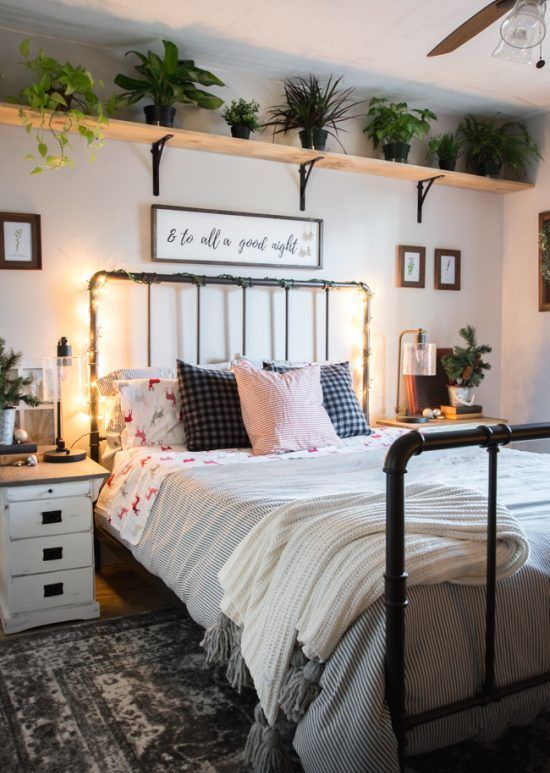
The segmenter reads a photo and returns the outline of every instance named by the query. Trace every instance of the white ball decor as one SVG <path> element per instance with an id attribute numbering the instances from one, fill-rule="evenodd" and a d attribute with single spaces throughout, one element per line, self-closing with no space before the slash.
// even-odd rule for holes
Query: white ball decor
<path id="1" fill-rule="evenodd" d="M 27 431 L 21 428 L 19 428 L 14 431 L 14 435 L 13 436 L 16 443 L 23 443 L 28 440 L 28 435 Z"/>
<path id="2" fill-rule="evenodd" d="M 425 408 L 422 413 L 423 418 L 432 419 L 434 416 L 434 412 L 429 408 Z"/>
<path id="3" fill-rule="evenodd" d="M 37 465 L 38 463 L 38 459 L 36 455 L 30 455 L 27 460 L 27 462 L 28 466 L 33 467 Z"/>
<path id="4" fill-rule="evenodd" d="M 441 410 L 439 408 L 435 408 L 434 410 L 433 408 L 433 414 L 434 418 L 441 418 L 442 414 Z"/>

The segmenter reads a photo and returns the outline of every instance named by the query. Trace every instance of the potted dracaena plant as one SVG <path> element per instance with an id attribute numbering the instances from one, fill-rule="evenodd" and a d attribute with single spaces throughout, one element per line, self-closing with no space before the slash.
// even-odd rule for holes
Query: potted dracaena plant
<path id="1" fill-rule="evenodd" d="M 193 60 L 180 60 L 177 46 L 172 42 L 163 40 L 164 56 L 162 57 L 150 50 L 145 54 L 134 50 L 126 52 L 126 55 L 132 54 L 138 57 L 140 63 L 134 67 L 140 77 L 136 78 L 121 73 L 115 77 L 114 83 L 125 91 L 117 97 L 120 105 L 132 105 L 144 99 L 149 99 L 152 103 L 144 107 L 146 123 L 173 128 L 177 104 L 192 104 L 198 107 L 210 110 L 218 109 L 224 102 L 220 97 L 196 87 L 195 83 L 207 87 L 225 85 L 220 79 L 212 73 L 196 66 Z"/>
<path id="2" fill-rule="evenodd" d="M 478 345 L 476 337 L 476 330 L 471 324 L 459 329 L 459 334 L 466 344 L 465 346 L 455 346 L 452 353 L 443 357 L 441 361 L 444 369 L 451 383 L 448 387 L 450 401 L 452 406 L 467 405 L 472 405 L 475 399 L 474 390 L 485 377 L 485 372 L 491 369 L 491 365 L 483 360 L 482 355 L 489 353 L 493 350 L 489 345 Z"/>
<path id="3" fill-rule="evenodd" d="M 430 110 L 426 108 L 409 110 L 407 102 L 389 102 L 385 97 L 374 97 L 370 100 L 368 114 L 368 121 L 364 131 L 373 142 L 375 149 L 382 145 L 385 160 L 406 163 L 410 149 L 410 144 L 413 138 L 422 139 L 428 132 L 430 128 L 430 122 L 437 120 L 437 116 Z"/>
<path id="4" fill-rule="evenodd" d="M 260 107 L 256 100 L 247 101 L 242 98 L 238 100 L 232 100 L 229 106 L 225 107 L 222 113 L 222 117 L 230 127 L 232 136 L 236 138 L 245 139 L 249 139 L 250 133 L 258 130 L 260 126 L 258 115 Z"/>
<path id="5" fill-rule="evenodd" d="M 11 444 L 13 440 L 16 407 L 20 401 L 29 406 L 35 406 L 39 404 L 39 400 L 33 395 L 28 394 L 25 390 L 32 382 L 32 376 L 25 377 L 13 375 L 13 371 L 17 368 L 22 356 L 21 352 L 16 352 L 12 349 L 8 351 L 4 339 L 0 337 L 0 444 Z"/>
<path id="6" fill-rule="evenodd" d="M 31 59 L 29 39 L 21 43 L 20 50 L 26 69 L 34 75 L 34 82 L 22 90 L 17 97 L 6 97 L 7 102 L 21 105 L 19 113 L 24 126 L 28 133 L 35 131 L 37 154 L 27 154 L 26 159 L 34 162 L 33 174 L 75 165 L 68 153 L 70 146 L 69 133 L 76 133 L 81 136 L 91 151 L 92 161 L 95 150 L 103 144 L 102 125 L 108 123 L 105 113 L 113 109 L 114 104 L 112 99 L 104 105 L 96 91 L 96 83 L 91 73 L 82 66 L 75 66 L 68 62 L 63 63 L 39 50 L 35 57 Z"/>
<path id="7" fill-rule="evenodd" d="M 537 145 L 528 132 L 524 124 L 516 121 L 500 121 L 496 115 L 485 119 L 470 115 L 465 117 L 459 126 L 458 131 L 465 143 L 467 164 L 473 173 L 490 177 L 499 177 L 503 166 L 507 167 L 514 176 L 521 177 L 525 175 L 527 165 L 536 159 L 542 159 Z"/>
<path id="8" fill-rule="evenodd" d="M 343 122 L 359 116 L 350 112 L 361 103 L 351 99 L 355 88 L 338 88 L 343 78 L 330 76 L 323 86 L 317 76 L 311 75 L 307 78 L 298 77 L 284 82 L 283 86 L 286 103 L 269 108 L 268 120 L 263 127 L 273 127 L 274 135 L 298 129 L 302 147 L 322 151 L 326 150 L 326 143 L 329 135 L 335 138 L 343 149 L 338 137 Z"/>
<path id="9" fill-rule="evenodd" d="M 454 171 L 456 166 L 456 162 L 462 152 L 462 142 L 456 133 L 449 132 L 430 138 L 428 144 L 428 158 L 432 159 L 437 156 L 440 170 Z"/>

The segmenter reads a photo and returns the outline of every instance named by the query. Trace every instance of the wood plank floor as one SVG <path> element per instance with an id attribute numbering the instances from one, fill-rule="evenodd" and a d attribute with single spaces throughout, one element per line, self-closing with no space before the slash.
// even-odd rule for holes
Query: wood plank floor
<path id="1" fill-rule="evenodd" d="M 169 592 L 155 586 L 136 573 L 122 564 L 105 564 L 100 572 L 96 573 L 96 596 L 101 608 L 100 620 L 154 610 L 174 605 L 174 598 Z M 32 629 L 16 634 L 5 635 L 0 627 L 0 640 L 52 628 L 58 626 L 48 626 Z M 68 623 L 60 623 L 60 626 Z"/>

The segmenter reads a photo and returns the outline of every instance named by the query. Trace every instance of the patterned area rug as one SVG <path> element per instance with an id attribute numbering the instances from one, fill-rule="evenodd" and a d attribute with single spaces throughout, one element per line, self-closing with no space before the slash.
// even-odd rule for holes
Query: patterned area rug
<path id="1" fill-rule="evenodd" d="M 77 624 L 43 632 L 39 631 L 0 641 L 0 772 L 14 773 L 246 773 L 241 755 L 252 719 L 255 695 L 238 696 L 225 682 L 224 673 L 204 669 L 200 629 L 179 610 L 171 609 L 107 621 Z M 408 773 L 550 773 L 550 714 L 528 728 L 514 729 L 489 747 L 468 743 L 410 760 Z"/>

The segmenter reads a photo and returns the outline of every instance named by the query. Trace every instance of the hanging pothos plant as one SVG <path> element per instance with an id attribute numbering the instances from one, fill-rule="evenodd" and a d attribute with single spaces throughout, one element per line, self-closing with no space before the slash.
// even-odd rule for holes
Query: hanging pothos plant
<path id="1" fill-rule="evenodd" d="M 34 58 L 30 58 L 30 40 L 24 40 L 19 48 L 24 60 L 23 65 L 36 76 L 33 83 L 21 91 L 17 97 L 9 97 L 6 101 L 21 105 L 19 113 L 26 130 L 29 134 L 35 130 L 36 154 L 28 154 L 25 158 L 36 164 L 30 173 L 35 174 L 48 169 L 58 169 L 67 166 L 71 167 L 75 164 L 67 152 L 70 147 L 69 132 L 78 133 L 91 151 L 91 161 L 94 157 L 94 151 L 103 145 L 102 126 L 108 123 L 105 113 L 111 111 L 111 100 L 105 107 L 96 92 L 96 84 L 91 73 L 80 65 L 74 66 L 68 62 L 62 63 L 40 50 Z"/>
<path id="2" fill-rule="evenodd" d="M 545 221 L 542 229 L 539 234 L 539 243 L 541 255 L 540 271 L 542 276 L 545 281 L 550 282 L 550 221 Z"/>

